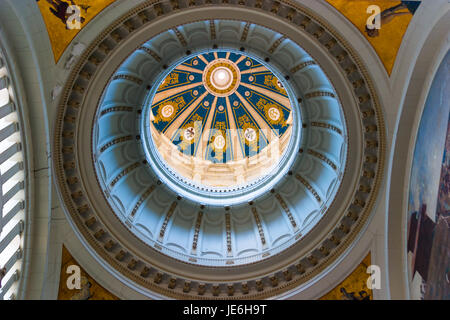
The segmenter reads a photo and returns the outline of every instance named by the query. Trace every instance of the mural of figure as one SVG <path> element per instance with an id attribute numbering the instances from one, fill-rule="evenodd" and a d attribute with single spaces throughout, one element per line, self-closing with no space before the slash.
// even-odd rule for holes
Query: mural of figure
<path id="1" fill-rule="evenodd" d="M 401 1 L 401 3 L 395 6 L 389 8 L 385 10 L 380 13 L 380 21 L 381 27 L 389 23 L 396 17 L 404 15 L 410 15 L 408 14 L 414 15 L 420 4 L 420 2 L 416 1 Z M 370 30 L 366 25 L 366 32 L 369 37 L 375 37 L 379 36 L 379 29 L 375 28 Z M 375 24 L 375 17 L 373 22 L 372 20 L 372 24 Z M 400 11 L 405 9 L 409 11 Z"/>
<path id="2" fill-rule="evenodd" d="M 70 299 L 71 300 L 89 300 L 92 296 L 90 290 L 92 285 L 90 281 L 84 276 L 82 276 L 81 279 L 81 288 L 79 292 L 73 295 Z"/>
<path id="3" fill-rule="evenodd" d="M 409 287 L 411 299 L 436 300 L 450 300 L 450 284 L 448 280 L 450 267 L 450 196 L 449 192 L 450 178 L 450 58 L 450 52 L 447 52 L 434 76 L 422 113 L 416 139 L 410 179 L 408 207 L 408 238 L 407 246 Z"/>
<path id="4" fill-rule="evenodd" d="M 370 295 L 365 291 L 364 290 L 359 292 L 359 297 L 355 295 L 355 292 L 347 292 L 345 288 L 343 286 L 341 289 L 340 287 L 340 291 L 343 295 L 342 296 L 342 300 L 358 300 L 356 301 L 365 300 L 370 300 Z"/>
<path id="5" fill-rule="evenodd" d="M 74 5 L 76 5 L 75 1 L 73 0 L 64 1 L 60 0 L 45 0 L 54 8 L 50 8 L 50 12 L 62 21 L 68 30 L 67 21 L 71 14 L 67 13 L 69 6 Z M 80 17 L 80 21 L 82 24 L 85 20 L 85 18 L 84 17 Z M 83 8 L 86 10 L 87 12 L 87 8 Z M 35 1 L 38 2 L 39 0 Z"/>

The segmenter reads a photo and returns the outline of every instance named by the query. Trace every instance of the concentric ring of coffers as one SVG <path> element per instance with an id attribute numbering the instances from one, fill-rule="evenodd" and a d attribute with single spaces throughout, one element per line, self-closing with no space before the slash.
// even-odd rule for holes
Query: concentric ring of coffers
<path id="1" fill-rule="evenodd" d="M 154 93 L 171 78 L 171 72 L 186 61 L 194 65 L 195 57 L 206 54 L 204 49 L 187 57 L 180 57 L 155 79 L 149 77 L 158 64 L 151 52 L 162 57 L 166 49 L 160 44 L 177 43 L 177 38 L 167 31 L 145 43 L 128 57 L 113 76 L 105 90 L 97 112 L 94 130 L 93 150 L 97 175 L 105 196 L 118 218 L 143 242 L 170 257 L 196 265 L 213 266 L 223 266 L 247 264 L 264 259 L 284 250 L 303 238 L 322 218 L 338 189 L 346 158 L 346 129 L 340 105 L 333 87 L 321 69 L 305 51 L 288 38 L 276 52 L 281 57 L 291 56 L 292 61 L 286 61 L 287 69 L 295 63 L 303 66 L 291 81 L 291 85 L 283 84 L 282 76 L 272 77 L 266 84 L 264 71 L 241 75 L 240 81 L 269 92 L 285 92 L 290 89 L 296 100 L 292 108 L 297 108 L 297 116 L 302 115 L 302 121 L 317 124 L 303 129 L 299 118 L 291 142 L 292 148 L 287 151 L 292 158 L 291 163 L 278 169 L 279 176 L 271 184 L 259 186 L 260 197 L 250 197 L 242 191 L 235 192 L 242 194 L 246 205 L 235 205 L 227 201 L 235 196 L 223 198 L 221 207 L 208 205 L 195 200 L 202 191 L 187 187 L 177 189 L 168 183 L 166 179 L 177 175 L 176 171 L 162 165 L 155 151 L 163 144 L 163 139 L 156 139 L 155 150 L 148 147 L 151 141 L 146 133 L 147 124 L 158 116 L 168 118 L 175 114 L 178 107 L 175 103 L 166 103 L 155 109 Z M 202 93 L 195 85 L 196 78 L 189 73 L 185 79 L 193 83 L 192 90 L 193 100 L 205 93 L 212 95 L 211 100 L 202 100 L 207 110 L 212 108 L 215 98 L 207 89 Z M 268 107 L 265 114 L 266 122 L 290 119 L 278 108 Z M 254 24 L 253 35 L 261 34 L 268 39 L 275 39 L 282 36 L 269 29 Z M 250 104 L 254 91 L 244 90 L 239 99 L 240 104 L 247 100 L 248 110 L 259 111 Z M 196 131 L 183 128 L 180 122 L 178 133 L 190 141 L 195 138 Z M 219 114 L 234 106 L 234 102 L 226 103 L 226 97 L 219 97 L 225 99 L 224 103 L 215 105 Z M 214 58 L 214 52 L 224 54 L 238 52 L 237 47 L 208 51 Z M 197 22 L 179 27 L 198 31 L 205 23 Z M 220 21 L 224 26 L 239 28 L 244 22 L 232 21 Z M 227 142 L 225 138 L 211 141 L 214 148 L 224 147 Z M 144 94 L 135 94 L 149 83 L 152 89 Z M 246 139 L 250 141 L 255 138 L 256 132 L 246 132 Z M 251 58 L 256 62 L 258 50 L 254 47 Z M 210 196 L 211 190 L 204 190 L 202 196 Z M 263 61 L 264 53 L 261 49 L 258 61 Z M 198 73 L 198 80 L 203 79 L 203 73 Z M 163 171 L 164 175 L 156 174 L 157 170 Z M 152 115 L 145 110 L 155 110 Z M 250 57 L 249 52 L 240 56 Z M 167 145 L 174 145 L 168 138 Z M 276 193 L 270 192 L 276 186 Z M 295 173 L 287 179 L 291 172 Z"/>

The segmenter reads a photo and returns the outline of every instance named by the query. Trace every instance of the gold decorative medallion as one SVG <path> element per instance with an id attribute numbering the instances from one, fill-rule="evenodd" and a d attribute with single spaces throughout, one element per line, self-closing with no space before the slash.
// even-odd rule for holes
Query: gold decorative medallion
<path id="1" fill-rule="evenodd" d="M 231 61 L 227 59 L 216 59 L 208 64 L 205 69 L 203 75 L 203 82 L 205 87 L 209 92 L 215 96 L 220 97 L 224 97 L 228 96 L 232 94 L 236 91 L 240 84 L 240 72 L 238 67 Z"/>

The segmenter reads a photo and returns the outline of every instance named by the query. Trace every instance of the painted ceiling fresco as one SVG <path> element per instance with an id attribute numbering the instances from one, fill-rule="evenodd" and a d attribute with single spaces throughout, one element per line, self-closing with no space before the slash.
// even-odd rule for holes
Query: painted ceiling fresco
<path id="1" fill-rule="evenodd" d="M 190 56 L 176 63 L 164 76 L 155 87 L 156 91 L 150 93 L 147 104 L 152 109 L 149 114 L 151 138 L 158 153 L 166 165 L 191 182 L 212 187 L 227 188 L 245 184 L 263 177 L 278 165 L 286 150 L 292 137 L 293 119 L 291 104 L 287 89 L 271 69 L 270 65 L 237 51 L 227 50 L 211 50 L 194 56 Z"/>
<path id="2" fill-rule="evenodd" d="M 372 0 L 325 0 L 339 11 L 357 27 L 374 48 L 390 76 L 397 56 L 397 54 L 407 29 L 413 16 L 420 5 L 420 1 Z M 367 12 L 367 8 L 372 5 L 377 5 L 380 9 L 381 25 L 379 30 L 367 30 L 367 21 L 372 14 Z"/>
<path id="3" fill-rule="evenodd" d="M 367 281 L 370 275 L 367 273 L 367 269 L 371 264 L 371 256 L 370 251 L 367 256 L 363 260 L 352 272 L 348 277 L 337 286 L 325 295 L 318 300 L 373 300 L 373 295 L 372 290 L 367 287 Z"/>
<path id="4" fill-rule="evenodd" d="M 78 263 L 72 256 L 68 250 L 63 245 L 62 249 L 61 268 L 58 295 L 58 300 L 119 300 L 119 298 L 112 294 L 96 282 Z M 67 285 L 67 280 L 74 272 L 68 272 L 70 266 L 78 266 L 81 272 L 80 289 L 69 289 Z"/>
<path id="5" fill-rule="evenodd" d="M 54 55 L 55 62 L 57 62 L 69 44 L 82 28 L 98 14 L 104 9 L 116 0 L 36 0 L 47 28 Z M 79 21 L 79 26 L 75 25 L 76 21 Z M 69 8 L 74 5 L 76 7 Z"/>
<path id="6" fill-rule="evenodd" d="M 272 136 L 280 137 L 286 133 L 291 123 L 291 111 L 289 98 L 280 80 L 264 65 L 245 55 L 227 51 L 218 51 L 198 55 L 180 64 L 164 78 L 153 99 L 152 108 L 153 124 L 158 131 L 163 134 L 175 144 L 180 152 L 205 160 L 224 163 L 256 155 L 268 145 Z M 238 136 L 236 140 L 232 138 L 233 130 Z M 207 144 L 202 147 L 201 142 Z"/>
<path id="7" fill-rule="evenodd" d="M 409 286 L 411 299 L 433 300 L 437 299 L 450 300 L 450 239 L 449 235 L 450 227 L 450 117 L 450 51 L 443 60 L 436 74 L 427 97 L 418 131 L 411 171 L 408 207 L 408 240 L 407 245 Z"/>

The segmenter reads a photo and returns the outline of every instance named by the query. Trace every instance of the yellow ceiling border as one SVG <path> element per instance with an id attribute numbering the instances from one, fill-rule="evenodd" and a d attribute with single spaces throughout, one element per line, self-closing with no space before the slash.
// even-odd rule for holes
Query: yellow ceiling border
<path id="1" fill-rule="evenodd" d="M 374 0 L 325 0 L 350 21 L 362 34 L 374 49 L 382 62 L 389 76 L 391 75 L 403 38 L 412 19 L 415 7 L 412 3 L 416 3 L 420 6 L 421 1 Z M 377 5 L 380 9 L 383 18 L 381 26 L 376 35 L 370 36 L 366 29 L 366 24 L 372 13 L 367 13 L 368 6 Z"/>
<path id="2" fill-rule="evenodd" d="M 39 8 L 47 29 L 53 52 L 55 61 L 56 64 L 68 46 L 79 32 L 93 19 L 102 11 L 116 0 L 36 0 L 36 3 Z M 80 28 L 71 29 L 78 16 L 79 16 Z M 70 8 L 70 6 L 76 6 L 77 8 Z"/>

